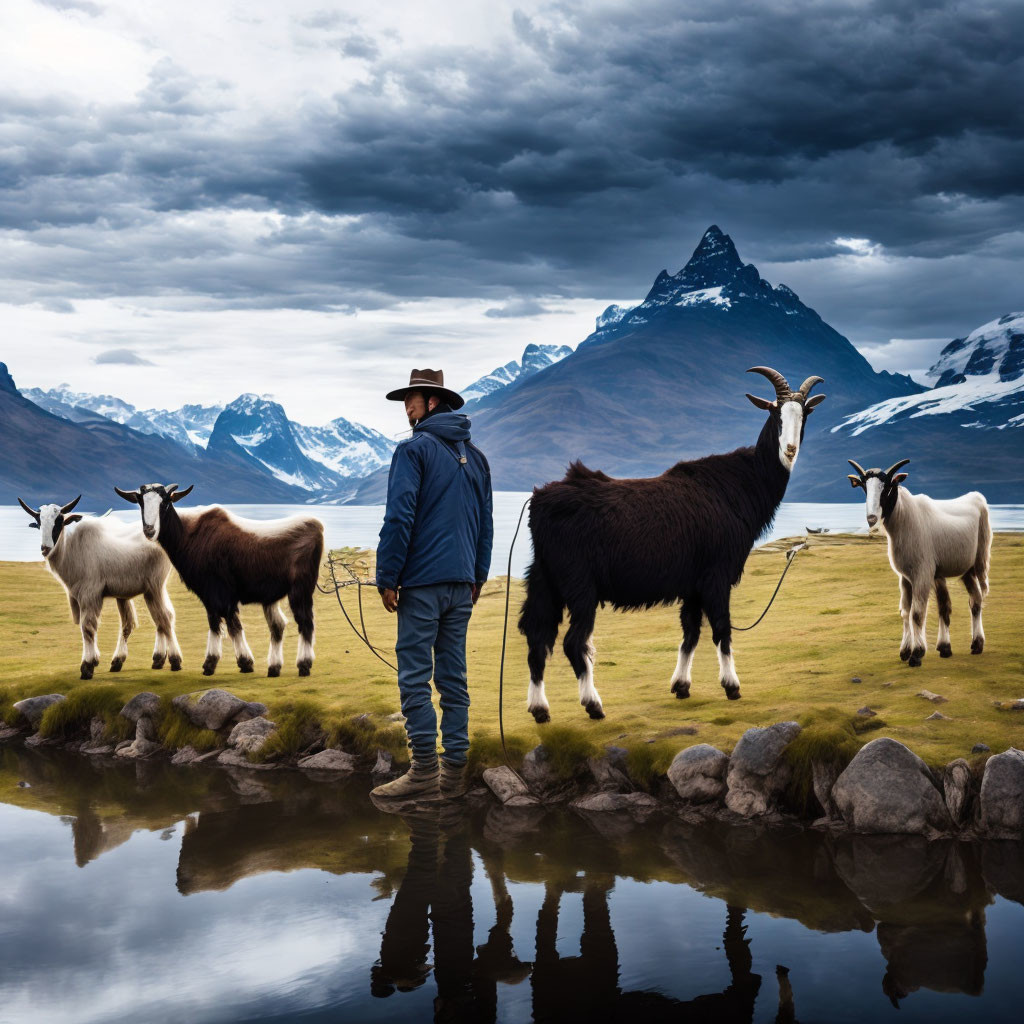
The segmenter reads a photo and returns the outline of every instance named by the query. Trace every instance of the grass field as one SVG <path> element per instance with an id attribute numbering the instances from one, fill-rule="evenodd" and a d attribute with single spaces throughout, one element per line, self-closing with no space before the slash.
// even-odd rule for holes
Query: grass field
<path id="1" fill-rule="evenodd" d="M 524 709 L 527 677 L 524 642 L 514 627 L 523 587 L 513 580 L 504 700 L 506 735 L 522 751 L 546 739 L 578 755 L 610 743 L 626 746 L 639 769 L 664 770 L 676 750 L 704 741 L 729 751 L 747 728 L 795 718 L 805 724 L 847 722 L 865 705 L 876 712 L 875 729 L 858 738 L 858 743 L 883 734 L 899 739 L 935 766 L 965 755 L 980 741 L 997 753 L 1012 745 L 1024 748 L 1024 714 L 996 706 L 1024 696 L 1024 534 L 997 534 L 994 541 L 990 592 L 985 611 L 986 649 L 980 657 L 969 655 L 970 623 L 965 590 L 953 585 L 952 659 L 940 659 L 933 649 L 937 619 L 932 606 L 928 628 L 930 649 L 922 667 L 913 670 L 899 660 L 898 586 L 881 539 L 849 536 L 817 537 L 799 554 L 770 613 L 755 631 L 733 635 L 743 698 L 729 703 L 717 681 L 717 661 L 707 626 L 696 655 L 691 699 L 679 702 L 668 691 L 681 632 L 675 607 L 626 614 L 605 610 L 598 614 L 596 682 L 608 717 L 593 723 L 577 703 L 576 682 L 558 646 L 545 678 L 553 723 L 538 727 Z M 129 659 L 119 675 L 106 671 L 119 627 L 114 603 L 108 601 L 100 635 L 103 659 L 92 683 L 115 684 L 126 698 L 145 689 L 169 696 L 215 685 L 278 709 L 286 702 L 311 702 L 335 728 L 366 711 L 382 720 L 399 707 L 396 679 L 352 634 L 332 597 L 317 596 L 317 658 L 311 678 L 299 678 L 294 665 L 296 632 L 289 623 L 283 676 L 265 679 L 266 626 L 259 608 L 245 609 L 246 634 L 258 658 L 255 674 L 238 673 L 227 640 L 222 664 L 212 679 L 200 674 L 206 639 L 205 615 L 199 602 L 173 577 L 171 592 L 186 667 L 179 673 L 149 669 L 153 630 L 142 601 L 137 602 L 141 628 L 131 637 Z M 80 634 L 70 620 L 64 592 L 41 563 L 0 563 L 0 717 L 4 703 L 34 694 L 72 691 L 79 685 Z M 471 623 L 468 642 L 475 760 L 498 764 L 498 671 L 505 597 L 504 579 L 487 583 Z M 754 551 L 732 602 L 734 624 L 747 625 L 759 616 L 782 571 L 786 541 Z M 374 590 L 366 590 L 363 598 L 369 637 L 381 649 L 393 648 L 396 621 L 383 610 Z M 916 695 L 924 688 L 948 700 L 937 707 Z M 352 587 L 342 594 L 350 614 L 356 615 L 356 594 Z M 926 721 L 936 709 L 949 719 Z"/>

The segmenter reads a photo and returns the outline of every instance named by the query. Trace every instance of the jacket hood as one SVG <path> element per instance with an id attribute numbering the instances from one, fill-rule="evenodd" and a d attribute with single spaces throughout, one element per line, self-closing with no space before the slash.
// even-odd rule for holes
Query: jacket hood
<path id="1" fill-rule="evenodd" d="M 468 441 L 471 436 L 470 431 L 471 421 L 466 414 L 458 412 L 439 412 L 417 423 L 414 431 L 428 432 L 449 442 Z"/>

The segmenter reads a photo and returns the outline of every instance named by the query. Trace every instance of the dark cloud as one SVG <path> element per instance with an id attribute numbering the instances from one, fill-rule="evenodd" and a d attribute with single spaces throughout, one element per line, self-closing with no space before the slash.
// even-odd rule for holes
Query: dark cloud
<path id="1" fill-rule="evenodd" d="M 551 313 L 560 311 L 550 309 L 536 300 L 526 298 L 511 299 L 501 306 L 485 309 L 485 316 L 498 319 L 528 317 Z"/>
<path id="2" fill-rule="evenodd" d="M 487 315 L 504 316 L 536 294 L 572 297 L 641 296 L 661 265 L 677 270 L 708 223 L 717 222 L 734 237 L 744 258 L 770 267 L 844 332 L 860 338 L 911 331 L 929 337 L 961 332 L 1015 304 L 1024 238 L 1011 233 L 1024 214 L 1024 104 L 1019 103 L 1024 6 L 1015 2 L 961 4 L 899 0 L 705 4 L 641 2 L 615 11 L 570 3 L 511 19 L 516 45 L 497 51 L 460 47 L 390 50 L 328 10 L 305 18 L 300 29 L 368 65 L 366 78 L 330 98 L 243 132 L 223 116 L 240 98 L 162 61 L 133 102 L 87 110 L 67 101 L 6 103 L 11 159 L 0 171 L 0 225 L 39 242 L 41 251 L 0 267 L 27 300 L 147 294 L 239 307 L 367 308 L 421 296 L 484 297 L 499 303 Z M 888 277 L 834 261 L 836 236 L 869 237 L 892 261 Z M 231 214 L 267 214 L 264 228 L 235 232 Z"/>
<path id="3" fill-rule="evenodd" d="M 107 350 L 96 355 L 93 361 L 99 365 L 113 364 L 139 366 L 154 366 L 153 362 L 139 355 L 131 349 L 122 348 Z"/>

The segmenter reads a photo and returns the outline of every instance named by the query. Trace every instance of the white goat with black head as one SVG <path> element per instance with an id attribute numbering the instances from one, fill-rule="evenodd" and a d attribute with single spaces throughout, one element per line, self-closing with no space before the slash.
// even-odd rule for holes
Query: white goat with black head
<path id="1" fill-rule="evenodd" d="M 991 536 L 987 502 L 981 493 L 974 491 L 949 500 L 935 500 L 924 494 L 914 494 L 900 486 L 908 475 L 897 471 L 911 461 L 905 458 L 884 471 L 876 468 L 865 470 L 853 460 L 848 460 L 857 473 L 848 475 L 852 486 L 865 489 L 868 527 L 882 526 L 887 536 L 890 565 L 900 578 L 903 632 L 899 656 L 913 667 L 919 666 L 926 650 L 926 618 L 930 589 L 935 588 L 940 621 L 936 648 L 942 658 L 952 656 L 949 630 L 951 603 L 945 579 L 959 576 L 968 591 L 972 620 L 971 654 L 981 654 L 985 644 L 981 612 L 988 588 Z"/>
<path id="2" fill-rule="evenodd" d="M 44 504 L 36 511 L 19 497 L 18 502 L 33 520 L 29 525 L 40 530 L 41 552 L 48 569 L 61 583 L 66 591 L 73 621 L 80 626 L 83 642 L 81 679 L 91 679 L 100 657 L 97 636 L 104 597 L 115 597 L 122 626 L 109 671 L 119 672 L 127 656 L 127 640 L 138 623 L 132 599 L 142 594 L 156 627 L 152 667 L 159 670 L 168 658 L 173 672 L 181 668 L 182 654 L 174 631 L 175 613 L 165 588 L 171 565 L 163 551 L 147 542 L 140 526 L 127 524 L 111 518 L 92 518 L 72 511 L 82 496 L 65 505 Z"/>

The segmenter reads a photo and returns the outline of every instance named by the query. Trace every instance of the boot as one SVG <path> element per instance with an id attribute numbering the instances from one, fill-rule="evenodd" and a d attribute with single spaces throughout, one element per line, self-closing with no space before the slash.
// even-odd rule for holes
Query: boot
<path id="1" fill-rule="evenodd" d="M 372 797 L 391 799 L 395 798 L 402 799 L 431 800 L 440 798 L 439 783 L 440 772 L 437 761 L 426 763 L 413 760 L 410 769 L 406 774 L 395 780 L 377 787 L 370 792 Z"/>
<path id="2" fill-rule="evenodd" d="M 467 789 L 467 767 L 465 763 L 459 764 L 454 764 L 442 758 L 440 765 L 440 793 L 442 798 L 446 800 L 454 800 L 465 796 Z"/>

